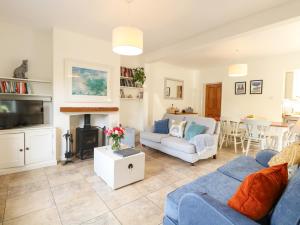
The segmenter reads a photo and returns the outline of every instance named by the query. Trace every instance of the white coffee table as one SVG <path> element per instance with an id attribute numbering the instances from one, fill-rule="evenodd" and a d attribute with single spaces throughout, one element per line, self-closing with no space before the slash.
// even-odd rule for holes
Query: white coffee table
<path id="1" fill-rule="evenodd" d="M 111 146 L 105 146 L 101 147 L 94 148 L 94 169 L 95 173 L 99 176 L 111 187 L 115 189 L 122 187 L 137 181 L 144 179 L 145 161 L 145 153 L 141 152 L 137 154 L 126 157 L 123 157 L 116 154 L 111 150 Z"/>

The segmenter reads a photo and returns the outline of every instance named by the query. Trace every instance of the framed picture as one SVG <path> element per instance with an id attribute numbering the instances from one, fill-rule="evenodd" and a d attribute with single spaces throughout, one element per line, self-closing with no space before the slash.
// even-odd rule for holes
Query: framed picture
<path id="1" fill-rule="evenodd" d="M 250 94 L 262 94 L 263 90 L 263 80 L 251 80 L 250 83 Z"/>
<path id="2" fill-rule="evenodd" d="M 76 102 L 104 102 L 111 101 L 111 76 L 110 74 L 112 69 L 108 66 L 99 65 L 80 62 L 67 60 L 65 63 L 65 75 L 66 93 L 67 101 Z"/>
<path id="3" fill-rule="evenodd" d="M 170 87 L 165 87 L 165 96 L 168 97 L 170 96 Z"/>
<path id="4" fill-rule="evenodd" d="M 241 95 L 246 94 L 246 82 L 235 82 L 235 95 Z"/>

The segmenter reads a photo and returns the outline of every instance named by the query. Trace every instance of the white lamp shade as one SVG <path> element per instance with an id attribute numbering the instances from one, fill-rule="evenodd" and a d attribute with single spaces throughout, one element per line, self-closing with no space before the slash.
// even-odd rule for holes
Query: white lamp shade
<path id="1" fill-rule="evenodd" d="M 113 28 L 112 37 L 112 48 L 113 52 L 114 52 L 121 55 L 126 55 L 131 56 L 138 55 L 143 53 L 143 32 L 135 27 L 121 26 L 114 29 Z"/>
<path id="2" fill-rule="evenodd" d="M 232 64 L 234 65 L 230 65 L 228 69 L 228 76 L 235 77 L 246 76 L 247 74 L 248 67 L 247 64 Z"/>

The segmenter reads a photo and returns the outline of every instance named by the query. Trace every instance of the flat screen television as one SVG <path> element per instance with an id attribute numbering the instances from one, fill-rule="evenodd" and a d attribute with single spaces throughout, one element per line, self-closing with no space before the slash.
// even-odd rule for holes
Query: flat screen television
<path id="1" fill-rule="evenodd" d="M 0 129 L 8 129 L 12 128 L 29 126 L 33 125 L 44 124 L 43 102 L 44 101 L 36 100 L 0 100 Z"/>

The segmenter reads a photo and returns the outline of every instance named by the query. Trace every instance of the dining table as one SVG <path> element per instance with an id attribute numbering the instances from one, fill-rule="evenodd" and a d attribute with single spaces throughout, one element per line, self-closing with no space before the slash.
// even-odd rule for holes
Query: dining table
<path id="1" fill-rule="evenodd" d="M 281 122 L 272 122 L 268 131 L 268 135 L 276 138 L 276 146 L 272 147 L 276 149 L 273 150 L 281 151 L 285 145 L 285 137 L 286 135 L 289 131 L 289 126 L 287 123 Z M 250 118 L 244 118 L 240 120 L 242 121 L 246 119 L 252 119 Z M 243 125 L 242 123 L 241 125 Z"/>

